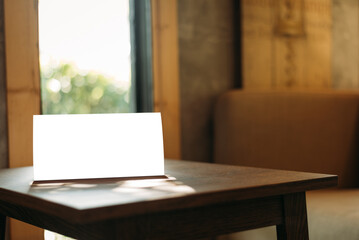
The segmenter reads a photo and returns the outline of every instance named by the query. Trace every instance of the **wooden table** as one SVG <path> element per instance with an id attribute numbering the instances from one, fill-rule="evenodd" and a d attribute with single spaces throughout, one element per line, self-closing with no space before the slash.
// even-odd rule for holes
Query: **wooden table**
<path id="1" fill-rule="evenodd" d="M 277 239 L 308 239 L 305 191 L 335 186 L 337 182 L 337 176 L 254 168 L 182 161 L 166 160 L 165 165 L 167 178 L 139 180 L 100 180 L 39 184 L 32 184 L 33 175 L 31 167 L 0 170 L 0 240 L 4 236 L 5 220 L 7 216 L 78 239 L 107 239 L 141 240 L 146 239 L 194 239 L 273 225 L 277 226 Z"/>

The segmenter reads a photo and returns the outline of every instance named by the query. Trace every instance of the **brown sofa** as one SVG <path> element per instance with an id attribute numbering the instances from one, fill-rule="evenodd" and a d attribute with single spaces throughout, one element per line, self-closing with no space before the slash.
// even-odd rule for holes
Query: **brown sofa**
<path id="1" fill-rule="evenodd" d="M 329 91 L 312 92 L 290 91 L 253 91 L 235 90 L 227 93 L 220 97 L 215 110 L 214 132 L 215 136 L 214 160 L 218 163 L 312 172 L 336 174 L 339 176 L 339 188 L 307 193 L 307 204 L 310 240 L 317 240 L 345 239 L 350 240 L 359 239 L 359 187 L 359 154 L 359 92 Z M 276 239 L 274 226 L 260 230 L 255 230 L 224 237 L 221 239 L 257 239 Z"/>

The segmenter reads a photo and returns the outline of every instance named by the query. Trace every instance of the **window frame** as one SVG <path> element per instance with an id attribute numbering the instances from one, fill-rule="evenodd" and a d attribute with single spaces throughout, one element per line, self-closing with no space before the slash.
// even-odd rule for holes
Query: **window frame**
<path id="1" fill-rule="evenodd" d="M 6 70 L 6 91 L 8 134 L 8 143 L 9 167 L 32 166 L 32 115 L 41 114 L 40 108 L 41 104 L 38 31 L 38 0 L 2 0 L 4 10 L 3 14 L 5 42 L 5 57 L 3 65 Z M 166 158 L 180 159 L 181 153 L 180 112 L 178 50 L 177 0 L 151 0 L 152 32 L 151 40 L 152 52 L 152 64 L 153 74 L 147 74 L 153 81 L 142 86 L 143 90 L 153 89 L 152 100 L 137 100 L 138 104 L 145 102 L 137 110 L 146 109 L 146 104 L 153 103 L 153 110 L 162 113 L 163 131 Z M 11 239 L 22 239 L 22 235 L 32 239 L 43 239 L 43 230 L 17 221 L 11 221 Z M 148 65 L 143 64 L 145 71 L 140 74 L 148 73 Z M 148 54 L 149 45 L 143 53 Z M 141 89 L 138 83 L 135 89 Z"/>
<path id="2" fill-rule="evenodd" d="M 129 0 L 130 6 L 131 51 L 132 71 L 132 84 L 131 88 L 132 94 L 132 108 L 137 112 L 153 112 L 153 93 L 152 50 L 151 12 L 151 0 Z"/>

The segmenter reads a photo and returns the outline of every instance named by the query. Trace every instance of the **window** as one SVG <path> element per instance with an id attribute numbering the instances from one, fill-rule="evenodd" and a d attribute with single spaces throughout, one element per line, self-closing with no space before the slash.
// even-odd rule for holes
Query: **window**
<path id="1" fill-rule="evenodd" d="M 151 44 L 150 40 L 151 32 L 149 1 L 109 0 L 39 0 L 39 40 L 42 100 L 42 113 L 47 114 L 80 113 L 105 113 L 143 111 L 152 111 L 151 58 Z"/>
<path id="2" fill-rule="evenodd" d="M 39 41 L 42 99 L 42 110 L 44 114 L 85 113 L 128 112 L 132 110 L 130 106 L 131 71 L 131 51 L 129 9 L 129 2 L 125 0 L 39 0 Z"/>
<path id="3" fill-rule="evenodd" d="M 124 0 L 39 0 L 39 43 L 42 109 L 42 114 L 76 114 L 128 112 L 141 111 L 152 111 L 152 89 L 151 78 L 152 74 L 151 55 L 151 29 L 149 1 Z M 68 239 L 68 238 L 45 231 L 45 240 Z"/>
<path id="4" fill-rule="evenodd" d="M 165 146 L 165 157 L 180 159 L 180 136 L 179 93 L 177 19 L 177 0 L 130 0 L 130 30 L 131 42 L 136 42 L 137 50 L 131 48 L 132 65 L 143 66 L 143 70 L 136 74 L 139 68 L 131 68 L 131 91 L 140 93 L 141 86 L 136 86 L 142 84 L 147 95 L 135 94 L 130 94 L 134 108 L 138 111 L 150 111 L 146 105 L 152 108 L 152 83 L 151 62 L 142 62 L 151 58 L 152 36 L 139 37 L 135 39 L 133 33 L 143 28 L 149 30 L 151 22 L 144 22 L 151 17 L 153 24 L 153 57 L 154 81 L 154 98 L 156 102 L 155 110 L 162 112 Z M 6 70 L 7 106 L 9 141 L 9 167 L 15 167 L 28 166 L 32 164 L 32 114 L 40 114 L 40 90 L 38 54 L 38 12 L 36 7 L 39 1 L 46 0 L 32 0 L 28 1 L 18 0 L 4 0 L 4 12 L 6 59 Z M 34 239 L 42 239 L 43 231 L 10 219 L 14 229 L 22 229 L 21 233 L 17 231 L 12 231 L 11 236 L 16 238 L 24 234 Z M 144 79 L 141 83 L 137 80 L 137 75 L 142 75 Z M 153 12 L 153 16 L 149 16 L 149 10 Z M 150 88 L 150 92 L 145 90 Z"/>

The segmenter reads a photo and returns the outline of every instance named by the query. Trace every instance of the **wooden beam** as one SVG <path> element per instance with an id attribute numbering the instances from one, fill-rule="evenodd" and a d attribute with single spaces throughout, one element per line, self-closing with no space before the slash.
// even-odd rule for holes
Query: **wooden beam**
<path id="1" fill-rule="evenodd" d="M 8 122 L 9 144 L 9 167 L 15 167 L 28 166 L 32 165 L 32 115 L 40 113 L 40 88 L 39 65 L 38 38 L 38 4 L 37 0 L 4 0 L 5 35 L 7 84 L 7 100 Z M 35 240 L 43 239 L 43 230 L 14 220 L 10 222 L 10 232 L 12 240 L 28 239 Z"/>
<path id="2" fill-rule="evenodd" d="M 7 83 L 7 89 L 9 133 L 9 163 L 10 167 L 15 167 L 28 166 L 32 165 L 32 115 L 40 113 L 40 88 L 39 65 L 38 40 L 37 1 L 19 0 L 5 0 L 5 23 L 6 35 L 5 33 L 6 49 Z"/>
<path id="3" fill-rule="evenodd" d="M 180 118 L 180 105 L 179 72 L 178 45 L 178 32 L 177 9 L 177 0 L 152 0 L 152 30 L 153 52 L 153 73 L 154 95 L 154 110 L 162 113 L 164 144 L 164 152 L 166 158 L 179 159 L 181 158 L 181 141 Z"/>
<path id="4" fill-rule="evenodd" d="M 0 0 L 0 57 L 0 168 L 6 168 L 8 165 L 8 140 L 7 117 L 6 94 L 6 77 L 5 50 L 5 46 L 4 23 L 4 13 L 3 15 L 4 10 L 3 8 L 4 4 L 4 0 Z"/>

